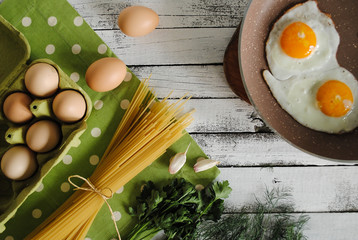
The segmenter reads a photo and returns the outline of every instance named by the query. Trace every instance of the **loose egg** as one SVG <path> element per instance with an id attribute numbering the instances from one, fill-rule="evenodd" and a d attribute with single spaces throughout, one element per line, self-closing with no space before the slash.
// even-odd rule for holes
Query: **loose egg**
<path id="1" fill-rule="evenodd" d="M 25 85 L 27 90 L 32 94 L 38 97 L 48 97 L 52 95 L 57 91 L 59 84 L 59 75 L 56 69 L 52 65 L 45 63 L 37 63 L 29 67 L 25 74 Z"/>
<path id="2" fill-rule="evenodd" d="M 4 175 L 10 179 L 15 180 L 24 180 L 32 176 L 36 170 L 38 166 L 36 160 L 35 153 L 28 148 L 24 146 L 18 145 L 20 146 L 15 146 L 9 149 L 3 156 L 1 162 L 1 169 Z"/>
<path id="3" fill-rule="evenodd" d="M 99 92 L 104 92 L 112 90 L 119 86 L 125 78 L 127 72 L 126 65 L 120 59 L 111 57 L 106 57 L 96 61 L 90 65 L 86 72 L 85 78 L 88 85 L 92 90 Z"/>
<path id="4" fill-rule="evenodd" d="M 82 94 L 74 90 L 65 90 L 56 95 L 52 104 L 52 108 L 55 115 L 61 121 L 69 123 L 78 121 L 79 120 L 85 115 L 86 111 L 86 102 Z"/>
<path id="5" fill-rule="evenodd" d="M 31 97 L 24 93 L 20 92 L 15 92 L 8 96 L 5 100 L 3 104 L 3 112 L 7 119 L 14 123 L 21 124 L 26 122 L 32 119 L 33 115 L 29 107 L 32 101 Z"/>
<path id="6" fill-rule="evenodd" d="M 146 35 L 153 31 L 157 26 L 159 22 L 159 18 L 156 12 L 149 8 L 142 6 L 132 6 L 126 8 L 122 10 L 118 18 L 118 25 L 121 31 L 126 35 L 133 37 L 137 37 Z"/>
<path id="7" fill-rule="evenodd" d="M 26 143 L 30 149 L 36 152 L 41 152 L 39 153 L 47 152 L 53 149 L 57 146 L 60 141 L 61 137 L 61 131 L 59 126 L 56 122 L 49 120 L 41 120 L 37 122 L 30 126 L 26 133 Z"/>

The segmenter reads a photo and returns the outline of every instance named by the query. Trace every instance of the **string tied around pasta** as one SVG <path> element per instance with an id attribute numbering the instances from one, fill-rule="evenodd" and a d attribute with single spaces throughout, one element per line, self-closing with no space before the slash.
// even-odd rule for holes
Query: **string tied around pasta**
<path id="1" fill-rule="evenodd" d="M 75 187 L 74 190 L 80 190 L 92 192 L 97 194 L 102 197 L 108 208 L 111 214 L 111 217 L 115 226 L 116 231 L 118 236 L 118 239 L 121 240 L 120 234 L 118 228 L 115 218 L 114 213 L 110 205 L 107 200 L 113 197 L 113 191 L 109 188 L 104 188 L 107 189 L 110 191 L 110 195 L 106 195 L 103 191 L 105 189 L 97 189 L 94 185 L 90 180 L 83 177 L 79 175 L 72 175 L 68 177 L 68 181 L 71 185 Z M 82 180 L 90 187 L 81 187 L 76 184 L 72 182 L 71 178 L 77 178 Z"/>

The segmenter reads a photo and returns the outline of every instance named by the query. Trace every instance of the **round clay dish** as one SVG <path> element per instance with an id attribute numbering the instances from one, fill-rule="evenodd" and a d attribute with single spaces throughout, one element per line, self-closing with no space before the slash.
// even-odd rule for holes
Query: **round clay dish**
<path id="1" fill-rule="evenodd" d="M 274 22 L 286 11 L 298 3 L 302 3 L 304 1 L 292 0 L 252 0 L 247 11 L 241 27 L 239 42 L 239 58 L 240 70 L 246 92 L 251 102 L 265 122 L 287 141 L 302 150 L 320 157 L 336 160 L 358 160 L 358 128 L 349 133 L 339 134 L 331 134 L 315 131 L 303 126 L 297 122 L 286 112 L 282 109 L 271 93 L 262 76 L 263 70 L 268 68 L 265 56 L 265 44 L 269 33 L 272 28 Z M 337 54 L 338 64 L 350 71 L 358 80 L 358 1 L 354 0 L 318 0 L 318 6 L 321 11 L 329 14 L 334 22 L 337 30 L 340 36 L 340 42 Z"/>

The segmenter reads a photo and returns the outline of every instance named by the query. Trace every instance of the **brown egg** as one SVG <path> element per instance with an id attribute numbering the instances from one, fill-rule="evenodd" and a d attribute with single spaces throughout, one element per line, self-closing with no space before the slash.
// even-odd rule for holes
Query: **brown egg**
<path id="1" fill-rule="evenodd" d="M 112 90 L 119 86 L 125 78 L 127 72 L 126 65 L 120 59 L 111 57 L 106 57 L 96 61 L 90 65 L 86 72 L 85 78 L 88 85 L 92 90 L 99 92 L 104 92 Z"/>
<path id="2" fill-rule="evenodd" d="M 48 97 L 52 95 L 57 91 L 59 84 L 59 75 L 56 69 L 52 65 L 45 63 L 36 63 L 27 70 L 25 74 L 25 85 L 27 90 L 32 94 L 38 97 Z"/>
<path id="3" fill-rule="evenodd" d="M 56 95 L 52 104 L 52 108 L 55 115 L 61 121 L 69 123 L 78 121 L 79 120 L 85 115 L 86 111 L 86 102 L 83 96 L 83 95 L 76 91 L 72 90 L 65 90 Z"/>
<path id="4" fill-rule="evenodd" d="M 35 157 L 35 153 L 25 146 L 18 145 L 20 146 L 15 146 L 9 149 L 3 156 L 1 160 L 1 169 L 5 176 L 13 180 L 23 180 L 28 178 L 32 176 L 36 170 L 38 165 Z"/>
<path id="5" fill-rule="evenodd" d="M 49 120 L 41 120 L 37 122 L 30 126 L 26 133 L 26 143 L 30 149 L 36 152 L 41 152 L 39 153 L 47 152 L 55 148 L 60 141 L 61 137 L 61 130 L 59 126 L 56 122 Z"/>
<path id="6" fill-rule="evenodd" d="M 157 26 L 159 22 L 159 18 L 156 12 L 149 8 L 142 6 L 132 6 L 126 8 L 122 10 L 118 18 L 118 25 L 122 32 L 127 35 L 133 37 L 137 37 L 146 35 L 153 31 Z"/>
<path id="7" fill-rule="evenodd" d="M 5 100 L 3 104 L 3 110 L 4 114 L 8 120 L 15 123 L 20 124 L 24 123 L 32 119 L 33 115 L 29 107 L 32 101 L 31 97 L 24 93 L 20 92 L 15 92 L 8 96 Z"/>

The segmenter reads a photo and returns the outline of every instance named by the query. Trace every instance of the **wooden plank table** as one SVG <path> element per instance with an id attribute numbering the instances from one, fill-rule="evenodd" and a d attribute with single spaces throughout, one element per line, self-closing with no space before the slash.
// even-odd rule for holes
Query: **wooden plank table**
<path id="1" fill-rule="evenodd" d="M 226 209 L 228 213 L 234 212 L 242 206 L 253 201 L 255 196 L 262 196 L 264 189 L 279 186 L 291 188 L 295 205 L 295 213 L 307 213 L 311 218 L 304 233 L 311 239 L 358 239 L 358 229 L 355 225 L 358 221 L 358 164 L 328 161 L 305 153 L 293 147 L 267 128 L 252 106 L 238 98 L 230 89 L 225 79 L 222 65 L 225 49 L 242 18 L 249 1 L 245 0 L 120 0 L 68 0 L 72 5 L 114 52 L 120 58 L 126 63 L 139 78 L 144 78 L 152 74 L 151 83 L 161 98 L 174 89 L 174 99 L 188 92 L 194 97 L 189 101 L 188 108 L 196 108 L 195 121 L 188 130 L 210 158 L 221 161 L 219 180 L 228 179 L 234 191 L 226 202 Z M 160 18 L 159 26 L 153 33 L 141 38 L 126 37 L 117 27 L 117 16 L 122 9 L 132 5 L 142 5 L 151 8 L 159 14 Z"/>
<path id="2" fill-rule="evenodd" d="M 210 157 L 221 161 L 219 180 L 228 179 L 234 191 L 226 203 L 227 212 L 233 212 L 245 204 L 254 201 L 255 194 L 260 197 L 265 189 L 280 186 L 291 188 L 296 212 L 308 214 L 311 218 L 304 232 L 309 239 L 358 239 L 358 229 L 356 225 L 358 218 L 358 167 L 356 163 L 348 163 L 328 161 L 305 153 L 293 147 L 267 128 L 252 106 L 238 98 L 230 89 L 226 81 L 222 65 L 225 49 L 242 18 L 249 0 L 180 0 L 135 0 L 129 1 L 107 0 L 68 0 L 73 6 L 115 53 L 120 58 L 132 69 L 137 76 L 143 78 L 152 73 L 151 84 L 162 98 L 171 90 L 175 90 L 173 97 L 177 98 L 187 92 L 193 95 L 193 99 L 188 103 L 188 108 L 196 108 L 195 123 L 187 130 Z M 123 8 L 134 5 L 142 5 L 153 9 L 160 15 L 159 27 L 150 35 L 140 38 L 126 37 L 118 28 L 116 21 L 119 13 Z"/>

